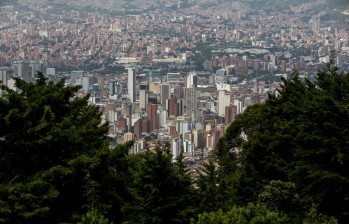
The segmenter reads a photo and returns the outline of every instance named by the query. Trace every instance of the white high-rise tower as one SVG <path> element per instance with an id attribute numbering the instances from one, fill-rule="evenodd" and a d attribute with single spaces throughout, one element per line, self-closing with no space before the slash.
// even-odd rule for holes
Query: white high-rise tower
<path id="1" fill-rule="evenodd" d="M 1 85 L 7 86 L 7 72 L 6 68 L 0 67 L 0 77 Z M 0 88 L 0 96 L 2 96 L 3 92 Z"/>
<path id="2" fill-rule="evenodd" d="M 136 100 L 136 86 L 135 86 L 136 84 L 135 73 L 133 68 L 128 68 L 128 95 L 131 102 L 134 103 Z"/>
<path id="3" fill-rule="evenodd" d="M 197 82 L 198 78 L 196 72 L 192 71 L 193 72 L 188 73 L 187 77 L 186 86 L 188 88 L 196 88 L 197 86 Z"/>

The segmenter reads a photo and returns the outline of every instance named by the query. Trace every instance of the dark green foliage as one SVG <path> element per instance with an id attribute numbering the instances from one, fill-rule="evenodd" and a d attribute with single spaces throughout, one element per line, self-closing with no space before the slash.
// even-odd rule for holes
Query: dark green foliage
<path id="1" fill-rule="evenodd" d="M 205 212 L 209 212 L 214 211 L 218 208 L 221 208 L 221 202 L 219 199 L 219 195 L 218 174 L 216 165 L 215 165 L 213 160 L 209 160 L 208 163 L 204 164 L 204 173 L 200 173 L 200 176 L 199 176 L 197 181 L 198 193 L 201 203 L 200 204 L 200 210 Z"/>
<path id="2" fill-rule="evenodd" d="M 46 84 L 46 80 L 42 74 L 38 74 L 40 78 L 36 84 L 31 83 L 27 83 L 20 79 L 16 79 L 16 85 L 21 91 L 19 94 L 9 89 L 5 88 L 6 94 L 0 101 L 0 137 L 4 140 L 0 141 L 1 177 L 3 181 L 10 180 L 18 176 L 27 176 L 56 165 L 65 163 L 83 153 L 91 155 L 104 144 L 106 138 L 104 136 L 107 130 L 107 125 L 100 125 L 101 121 L 99 112 L 97 107 L 88 105 L 88 96 L 82 98 L 74 97 L 75 94 L 80 87 L 64 87 L 64 79 L 57 84 L 51 83 Z"/>
<path id="3" fill-rule="evenodd" d="M 180 162 L 178 165 L 171 162 L 172 158 L 168 151 L 157 148 L 155 152 L 149 151 L 143 154 L 131 157 L 133 164 L 131 170 L 133 177 L 133 182 L 132 187 L 135 199 L 125 207 L 125 214 L 129 214 L 124 223 L 188 223 L 190 218 L 195 215 L 195 207 L 193 206 L 195 202 L 194 194 L 190 178 L 186 175 Z"/>
<path id="4" fill-rule="evenodd" d="M 221 209 L 215 212 L 205 213 L 198 215 L 198 220 L 196 223 L 192 218 L 191 223 L 202 224 L 228 224 L 232 223 L 243 224 L 264 224 L 273 224 L 292 223 L 315 224 L 337 224 L 337 219 L 318 213 L 315 207 L 312 207 L 310 211 L 306 215 L 305 220 L 296 220 L 279 211 L 273 211 L 269 210 L 266 205 L 261 204 L 257 204 L 249 203 L 245 206 L 240 207 L 234 206 L 229 210 L 227 212 L 223 212 Z"/>
<path id="5" fill-rule="evenodd" d="M 318 223 L 325 224 L 338 224 L 338 221 L 333 217 L 329 217 L 325 215 L 320 213 L 320 215 L 318 212 L 316 206 L 313 205 L 310 209 L 309 212 L 306 213 L 306 216 L 302 222 L 304 224 L 320 224 Z"/>
<path id="6" fill-rule="evenodd" d="M 74 96 L 80 87 L 64 87 L 64 79 L 57 84 L 47 83 L 45 78 L 40 72 L 37 83 L 26 83 L 22 80 L 16 78 L 16 85 L 20 92 L 19 94 L 5 87 L 2 87 L 6 94 L 0 101 L 0 218 L 0 223 L 47 223 L 76 222 L 84 214 L 93 207 L 115 219 L 120 219 L 122 198 L 128 195 L 125 185 L 124 172 L 128 170 L 123 162 L 128 150 L 120 147 L 112 151 L 106 148 L 109 140 L 105 136 L 108 128 L 107 124 L 101 124 L 99 107 L 88 105 L 88 96 L 80 98 Z"/>
<path id="7" fill-rule="evenodd" d="M 215 211 L 219 208 L 225 210 L 229 210 L 232 204 L 236 203 L 236 189 L 239 187 L 236 182 L 232 181 L 233 178 L 223 178 L 217 166 L 217 164 L 212 158 L 208 162 L 203 165 L 203 173 L 201 173 L 196 182 L 198 188 L 197 190 L 197 194 L 200 199 L 199 207 L 201 212 L 210 212 Z"/>
<path id="8" fill-rule="evenodd" d="M 83 216 L 81 222 L 78 223 L 80 224 L 109 224 L 110 222 L 101 214 L 95 210 L 92 210 L 88 212 Z"/>
<path id="9" fill-rule="evenodd" d="M 266 103 L 249 107 L 228 129 L 225 136 L 217 146 L 216 153 L 220 169 L 223 174 L 221 180 L 237 178 L 240 187 L 236 192 L 237 203 L 246 203 L 250 201 L 265 200 L 270 209 L 275 209 L 300 215 L 311 208 L 312 204 L 317 204 L 319 212 L 335 217 L 342 221 L 349 219 L 349 195 L 347 189 L 349 189 L 349 175 L 348 171 L 349 157 L 349 74 L 339 73 L 332 60 L 325 69 L 319 71 L 316 82 L 312 83 L 307 80 L 301 81 L 296 71 L 290 80 L 283 80 L 283 85 L 277 95 L 271 95 Z M 277 195 L 282 196 L 279 201 L 273 201 Z M 295 200 L 296 194 L 299 199 Z"/>
<path id="10" fill-rule="evenodd" d="M 232 209 L 225 213 L 221 210 L 216 212 L 200 214 L 198 220 L 197 224 L 226 224 L 230 223 L 249 224 L 276 224 L 289 223 L 286 215 L 276 212 L 270 211 L 264 206 L 259 204 L 255 205 L 250 202 L 247 206 L 243 207 L 238 207 L 234 206 Z"/>
<path id="11" fill-rule="evenodd" d="M 264 186 L 263 191 L 259 196 L 259 201 L 261 204 L 265 204 L 270 210 L 275 211 L 283 211 L 287 212 L 294 211 L 299 204 L 299 197 L 296 192 L 296 187 L 294 183 L 290 182 L 283 182 L 279 180 L 272 180 L 269 184 Z"/>

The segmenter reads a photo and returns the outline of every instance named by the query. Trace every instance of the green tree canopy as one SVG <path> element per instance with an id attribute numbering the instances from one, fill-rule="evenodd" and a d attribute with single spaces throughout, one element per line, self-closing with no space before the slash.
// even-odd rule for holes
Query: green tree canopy
<path id="1" fill-rule="evenodd" d="M 155 152 L 149 151 L 142 154 L 130 157 L 132 170 L 132 176 L 133 182 L 131 186 L 135 199 L 125 206 L 125 212 L 128 216 L 125 221 L 127 223 L 155 223 L 159 224 L 164 223 L 189 223 L 190 218 L 195 216 L 196 208 L 195 209 L 196 198 L 194 194 L 192 183 L 189 176 L 185 172 L 185 168 L 181 162 L 172 163 L 172 156 L 168 150 L 163 150 L 158 147 Z"/>
<path id="2" fill-rule="evenodd" d="M 233 223 L 246 224 L 277 224 L 288 223 L 288 219 L 286 215 L 276 212 L 269 211 L 265 206 L 259 204 L 255 205 L 250 202 L 247 206 L 243 207 L 237 207 L 235 206 L 227 212 L 225 213 L 221 210 L 216 212 L 206 213 L 200 214 L 198 219 L 197 224 L 229 224 Z"/>
<path id="3" fill-rule="evenodd" d="M 349 73 L 339 73 L 332 59 L 327 67 L 318 72 L 316 81 L 301 80 L 296 71 L 290 80 L 282 79 L 283 83 L 279 91 L 275 95 L 270 95 L 268 100 L 264 103 L 247 108 L 228 129 L 225 136 L 220 141 L 216 149 L 216 154 L 223 177 L 220 179 L 238 178 L 239 187 L 235 196 L 240 200 L 236 203 L 246 203 L 250 201 L 256 201 L 266 187 L 272 180 L 293 183 L 296 191 L 292 194 L 300 196 L 299 205 L 292 208 L 308 211 L 313 204 L 317 204 L 320 212 L 337 218 L 342 221 L 349 219 L 349 195 L 347 189 L 349 189 L 349 175 L 348 171 L 349 159 Z M 281 209 L 292 209 L 279 204 L 271 203 Z"/>
<path id="4" fill-rule="evenodd" d="M 125 186 L 127 169 L 124 160 L 129 150 L 123 146 L 111 151 L 107 148 L 109 140 L 106 136 L 108 124 L 101 124 L 101 114 L 97 106 L 88 105 L 88 96 L 82 97 L 75 96 L 80 86 L 73 87 L 65 86 L 63 80 L 57 83 L 48 82 L 42 73 L 38 73 L 39 79 L 34 83 L 27 83 L 16 77 L 17 92 L 4 86 L 1 87 L 5 94 L 0 100 L 0 223 L 50 223 L 75 222 L 81 219 L 81 215 L 94 208 L 114 220 L 121 219 L 120 214 L 123 197 L 127 197 L 127 191 Z"/>
<path id="5" fill-rule="evenodd" d="M 46 83 L 46 78 L 39 72 L 39 79 L 34 83 L 28 83 L 18 78 L 15 79 L 19 93 L 3 86 L 2 88 L 5 92 L 4 97 L 0 99 L 0 162 L 1 181 L 11 181 L 12 179 L 34 174 L 39 171 L 47 169 L 55 165 L 65 164 L 70 160 L 77 157 L 82 153 L 90 155 L 106 143 L 107 124 L 101 125 L 100 113 L 98 107 L 88 104 L 88 96 L 84 97 L 75 97 L 76 92 L 79 90 L 80 86 L 70 87 L 64 87 L 64 79 L 56 84 L 52 82 Z"/>

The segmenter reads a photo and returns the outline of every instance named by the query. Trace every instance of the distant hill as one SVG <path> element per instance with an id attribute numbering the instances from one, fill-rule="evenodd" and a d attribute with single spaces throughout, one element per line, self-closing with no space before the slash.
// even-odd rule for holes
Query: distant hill
<path id="1" fill-rule="evenodd" d="M 323 10 L 329 13 L 332 12 L 339 13 L 337 12 L 349 11 L 349 0 L 291 0 L 293 1 L 287 0 L 238 0 L 240 1 L 234 0 L 198 0 L 199 5 L 218 5 L 222 3 L 232 2 L 234 4 L 246 6 L 251 10 L 256 11 L 254 10 L 277 11 L 290 10 L 295 12 L 295 13 L 299 12 L 310 11 L 318 12 L 319 10 Z"/>
<path id="2" fill-rule="evenodd" d="M 291 0 L 293 1 L 285 0 L 246 0 L 252 9 L 268 9 L 272 8 L 280 10 L 285 10 L 298 5 L 307 3 L 310 1 L 304 0 Z"/>

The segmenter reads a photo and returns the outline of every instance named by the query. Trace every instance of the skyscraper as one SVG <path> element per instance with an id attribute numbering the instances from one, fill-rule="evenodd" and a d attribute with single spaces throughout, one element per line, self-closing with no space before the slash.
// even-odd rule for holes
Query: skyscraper
<path id="1" fill-rule="evenodd" d="M 2 67 L 0 67 L 0 80 L 2 83 L 2 84 L 6 86 L 7 84 L 7 72 L 6 68 Z"/>
<path id="2" fill-rule="evenodd" d="M 161 84 L 160 87 L 161 94 L 160 95 L 160 102 L 162 105 L 166 105 L 166 99 L 167 101 L 170 97 L 170 85 L 168 84 Z"/>
<path id="3" fill-rule="evenodd" d="M 196 73 L 195 72 L 191 72 L 187 75 L 186 86 L 188 88 L 196 88 L 197 86 L 197 80 L 198 78 Z"/>
<path id="4" fill-rule="evenodd" d="M 1 85 L 7 86 L 7 72 L 6 68 L 0 67 L 0 77 Z M 2 96 L 2 90 L 0 90 L 0 96 Z"/>
<path id="5" fill-rule="evenodd" d="M 227 95 L 225 90 L 221 90 L 220 92 L 219 90 L 218 101 L 218 116 L 224 117 L 225 115 L 225 107 L 230 105 L 231 103 L 231 95 L 228 94 Z"/>
<path id="6" fill-rule="evenodd" d="M 31 71 L 29 67 L 29 63 L 27 62 L 17 62 L 19 63 L 14 63 L 14 68 L 13 68 L 15 76 L 16 76 L 23 79 L 24 81 L 29 82 L 31 81 Z"/>
<path id="7" fill-rule="evenodd" d="M 41 62 L 33 61 L 32 61 L 29 66 L 30 66 L 30 75 L 32 80 L 36 80 L 34 79 L 38 78 L 37 75 L 38 72 L 42 72 L 44 71 L 43 68 L 43 64 Z M 51 72 L 50 72 L 54 77 L 55 73 L 55 68 L 48 68 L 54 71 L 53 73 Z M 47 73 L 45 74 L 49 75 L 49 73 Z M 46 70 L 47 72 L 47 69 Z"/>
<path id="8" fill-rule="evenodd" d="M 121 94 L 123 93 L 124 85 L 124 84 L 118 81 L 117 81 L 114 80 L 109 83 L 109 94 L 112 95 L 116 95 Z M 91 79 L 90 77 L 90 81 L 91 83 Z"/>
<path id="9" fill-rule="evenodd" d="M 141 124 L 142 128 L 142 133 L 148 133 L 150 129 L 150 120 L 147 118 L 143 118 L 142 121 L 142 126 Z"/>
<path id="10" fill-rule="evenodd" d="M 237 112 L 237 107 L 234 105 L 229 105 L 231 106 L 226 106 L 225 109 L 225 124 L 228 125 L 232 123 L 233 122 L 234 122 Z"/>
<path id="11" fill-rule="evenodd" d="M 147 104 L 147 116 L 149 121 L 150 119 L 150 131 L 152 131 L 158 129 L 158 124 L 157 109 L 157 105 L 155 104 Z"/>
<path id="12" fill-rule="evenodd" d="M 139 105 L 140 109 L 146 109 L 146 106 L 148 102 L 148 95 L 147 90 L 139 90 Z"/>
<path id="13" fill-rule="evenodd" d="M 171 143 L 172 151 L 172 160 L 174 163 L 179 155 L 180 155 L 181 151 L 181 139 L 179 138 L 176 138 L 172 139 L 172 145 Z"/>
<path id="14" fill-rule="evenodd" d="M 183 110 L 183 114 L 192 114 L 194 110 L 195 112 L 197 109 L 197 102 L 198 94 L 195 88 L 184 88 L 184 101 Z"/>
<path id="15" fill-rule="evenodd" d="M 174 85 L 176 86 L 173 86 L 173 90 L 174 96 L 178 97 L 176 98 L 179 99 L 183 99 L 184 95 L 184 91 L 182 86 L 178 85 Z"/>
<path id="16" fill-rule="evenodd" d="M 142 134 L 142 119 L 138 119 L 134 124 L 134 136 L 136 140 L 140 139 L 140 138 Z"/>
<path id="17" fill-rule="evenodd" d="M 90 77 L 86 76 L 82 78 L 82 86 L 84 91 L 87 92 L 89 91 L 89 85 L 90 87 L 89 78 Z"/>
<path id="18" fill-rule="evenodd" d="M 173 98 L 168 99 L 167 103 L 168 115 L 168 116 L 172 116 L 171 115 L 176 117 L 179 116 L 178 106 L 177 99 L 176 97 L 171 97 Z"/>
<path id="19" fill-rule="evenodd" d="M 136 90 L 135 83 L 136 85 L 135 73 L 133 68 L 128 68 L 128 95 L 131 102 L 134 103 L 136 100 Z"/>

